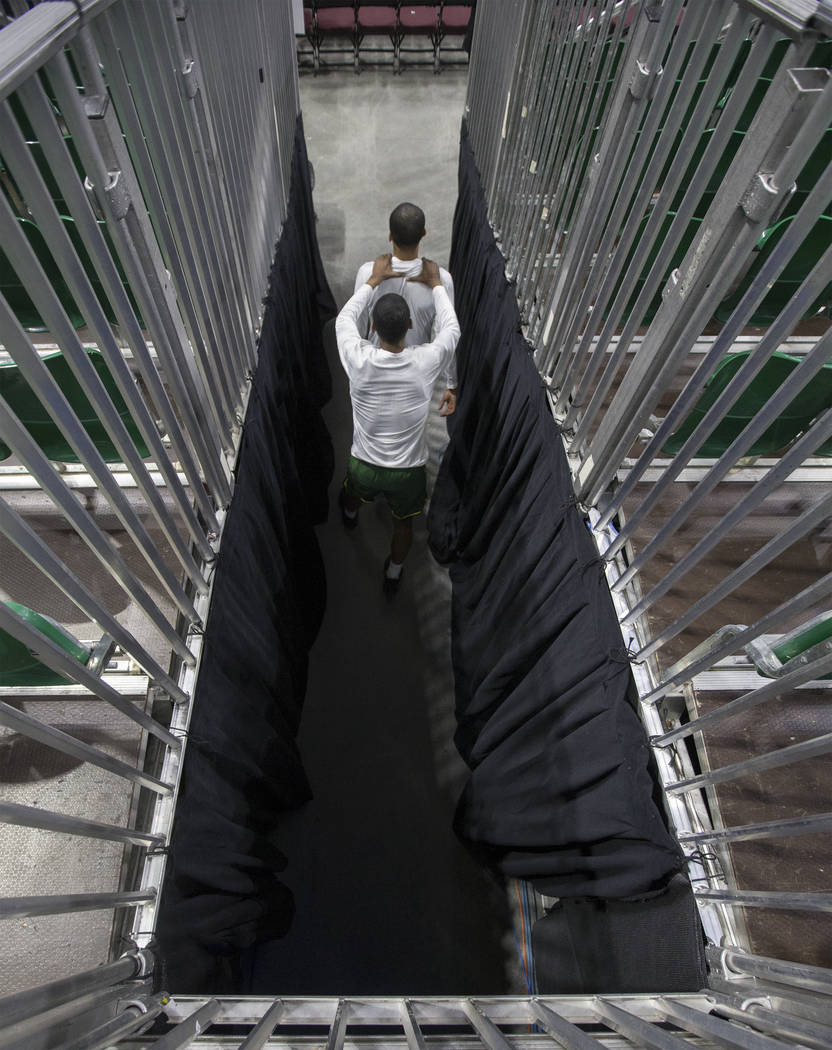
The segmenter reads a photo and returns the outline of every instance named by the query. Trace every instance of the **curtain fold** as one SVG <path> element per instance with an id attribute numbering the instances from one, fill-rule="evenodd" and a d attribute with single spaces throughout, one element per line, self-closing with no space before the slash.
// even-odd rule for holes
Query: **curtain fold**
<path id="1" fill-rule="evenodd" d="M 507 875 L 530 879 L 543 894 L 558 897 L 627 898 L 657 891 L 680 869 L 681 851 L 668 831 L 658 805 L 647 739 L 634 707 L 635 693 L 627 655 L 599 558 L 585 520 L 575 503 L 567 461 L 529 345 L 523 337 L 515 297 L 492 233 L 473 153 L 463 125 L 451 264 L 462 334 L 457 353 L 461 396 L 431 502 L 428 537 L 435 557 L 449 566 L 452 583 L 452 651 L 456 688 L 457 746 L 471 771 L 456 813 L 457 832 Z"/>
<path id="2" fill-rule="evenodd" d="M 220 991 L 233 976 L 235 958 L 259 938 L 278 936 L 287 929 L 293 914 L 292 894 L 277 876 L 286 862 L 272 841 L 283 814 L 312 797 L 295 741 L 306 687 L 308 651 L 318 632 L 326 601 L 324 567 L 313 526 L 327 518 L 327 489 L 333 469 L 332 445 L 320 412 L 332 389 L 321 336 L 321 324 L 336 311 L 319 256 L 302 122 L 297 118 L 289 207 L 271 271 L 255 374 L 241 442 L 235 487 L 219 554 L 158 926 L 159 941 L 169 969 L 169 984 L 177 990 Z"/>

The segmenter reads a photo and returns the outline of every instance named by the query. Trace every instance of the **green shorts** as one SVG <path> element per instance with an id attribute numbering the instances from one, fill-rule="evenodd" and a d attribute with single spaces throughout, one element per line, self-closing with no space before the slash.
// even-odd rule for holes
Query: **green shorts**
<path id="1" fill-rule="evenodd" d="M 402 519 L 417 515 L 422 512 L 426 498 L 426 473 L 424 465 L 406 468 L 389 468 L 377 466 L 358 459 L 351 454 L 344 486 L 348 493 L 367 503 L 373 502 L 378 495 L 384 496 L 394 517 Z"/>

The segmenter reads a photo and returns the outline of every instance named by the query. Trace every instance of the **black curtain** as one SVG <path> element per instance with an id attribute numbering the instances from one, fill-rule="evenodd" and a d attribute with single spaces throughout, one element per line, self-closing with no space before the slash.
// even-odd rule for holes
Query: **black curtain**
<path id="1" fill-rule="evenodd" d="M 460 400 L 430 506 L 430 546 L 439 561 L 450 566 L 452 585 L 452 648 L 456 691 L 457 747 L 472 771 L 457 808 L 457 832 L 507 875 L 529 879 L 541 893 L 561 898 L 632 898 L 660 891 L 680 869 L 681 855 L 658 806 L 647 739 L 634 707 L 635 695 L 628 659 L 601 565 L 584 516 L 576 506 L 567 461 L 528 342 L 523 337 L 513 288 L 505 279 L 503 259 L 493 239 L 467 130 L 463 127 L 451 266 L 462 333 L 458 351 Z"/>
<path id="2" fill-rule="evenodd" d="M 330 379 L 321 337 L 322 322 L 336 313 L 318 252 L 303 128 L 299 117 L 295 138 L 290 199 L 270 278 L 257 364 L 240 447 L 234 495 L 224 530 L 195 699 L 158 928 L 159 942 L 168 967 L 168 987 L 175 991 L 234 991 L 237 956 L 257 940 L 282 934 L 293 917 L 292 895 L 276 874 L 286 865 L 273 841 L 282 813 L 309 800 L 310 790 L 295 742 L 306 685 L 308 651 L 320 626 L 326 599 L 324 569 L 313 526 L 327 518 L 327 488 L 333 469 L 332 446 L 320 413 L 330 396 Z"/>

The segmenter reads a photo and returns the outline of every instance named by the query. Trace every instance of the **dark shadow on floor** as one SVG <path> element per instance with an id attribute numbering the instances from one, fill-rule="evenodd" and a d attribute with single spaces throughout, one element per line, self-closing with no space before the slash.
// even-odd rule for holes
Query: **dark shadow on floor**
<path id="1" fill-rule="evenodd" d="M 331 520 L 318 531 L 327 569 L 328 605 L 324 623 L 311 655 L 308 692 L 300 732 L 300 748 L 314 795 L 313 801 L 284 819 L 279 845 L 290 861 L 282 877 L 295 895 L 296 915 L 288 937 L 259 945 L 248 957 L 249 994 L 495 994 L 509 992 L 507 970 L 514 949 L 506 897 L 500 882 L 471 857 L 452 832 L 454 799 L 439 786 L 428 708 L 414 581 L 428 554 L 421 521 L 400 592 L 392 601 L 381 593 L 382 563 L 389 544 L 389 513 L 383 504 L 363 508 L 359 528 L 349 535 L 342 528 L 335 501 L 349 451 L 351 424 L 347 385 L 331 338 L 328 347 L 335 391 L 325 418 L 336 447 L 336 474 L 330 490 Z"/>

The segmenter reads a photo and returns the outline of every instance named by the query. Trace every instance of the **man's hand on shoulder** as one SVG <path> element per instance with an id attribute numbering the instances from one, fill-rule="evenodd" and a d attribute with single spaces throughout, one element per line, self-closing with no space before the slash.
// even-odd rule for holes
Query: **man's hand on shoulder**
<path id="1" fill-rule="evenodd" d="M 422 269 L 420 274 L 408 278 L 408 281 L 412 282 L 425 284 L 432 288 L 441 286 L 440 271 L 437 263 L 423 256 L 422 261 Z"/>
<path id="2" fill-rule="evenodd" d="M 392 266 L 392 253 L 386 253 L 379 256 L 374 260 L 371 274 L 367 280 L 367 282 L 372 288 L 376 288 L 382 282 L 387 279 L 397 276 Z"/>

